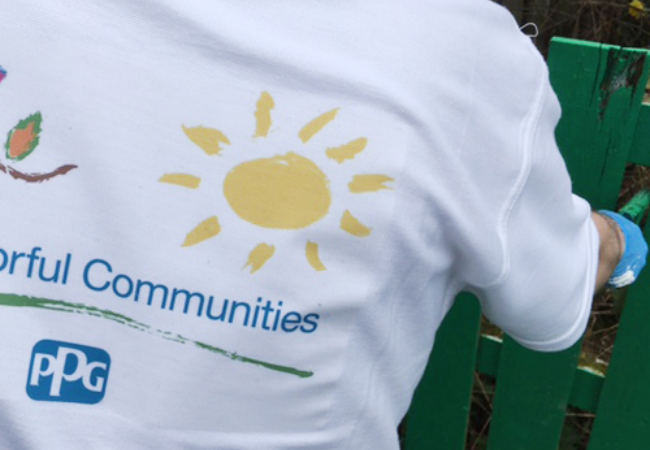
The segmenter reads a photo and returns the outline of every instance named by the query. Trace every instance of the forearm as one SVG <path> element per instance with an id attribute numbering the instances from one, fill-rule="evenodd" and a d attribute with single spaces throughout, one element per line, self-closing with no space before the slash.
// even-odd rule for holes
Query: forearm
<path id="1" fill-rule="evenodd" d="M 619 226 L 611 219 L 596 212 L 592 212 L 592 218 L 598 230 L 600 238 L 599 262 L 595 290 L 598 291 L 603 288 L 621 259 L 625 249 L 625 238 Z"/>

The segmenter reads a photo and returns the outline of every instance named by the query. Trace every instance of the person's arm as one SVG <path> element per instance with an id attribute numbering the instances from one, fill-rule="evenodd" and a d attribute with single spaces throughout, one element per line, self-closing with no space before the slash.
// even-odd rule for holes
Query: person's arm
<path id="1" fill-rule="evenodd" d="M 592 218 L 600 236 L 599 261 L 596 283 L 596 292 L 606 285 L 617 288 L 626 286 L 634 282 L 645 264 L 648 251 L 648 247 L 638 226 L 624 216 L 608 211 L 592 212 Z"/>
<path id="2" fill-rule="evenodd" d="M 597 212 L 592 212 L 592 220 L 594 221 L 600 237 L 599 260 L 595 290 L 598 291 L 604 288 L 609 279 L 622 258 L 625 248 L 625 238 L 619 226 L 612 219 Z"/>

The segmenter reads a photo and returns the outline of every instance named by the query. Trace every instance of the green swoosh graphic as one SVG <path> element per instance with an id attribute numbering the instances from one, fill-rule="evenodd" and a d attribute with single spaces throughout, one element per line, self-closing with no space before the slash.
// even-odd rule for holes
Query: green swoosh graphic
<path id="1" fill-rule="evenodd" d="M 182 344 L 190 343 L 201 349 L 227 357 L 232 360 L 255 365 L 271 370 L 305 378 L 313 377 L 313 372 L 301 370 L 246 357 L 205 343 L 189 339 L 174 333 L 157 329 L 128 317 L 115 312 L 86 305 L 55 300 L 10 294 L 0 294 L 0 306 L 36 308 L 59 312 L 82 314 L 113 321 L 137 330 L 160 336 L 165 339 Z"/>

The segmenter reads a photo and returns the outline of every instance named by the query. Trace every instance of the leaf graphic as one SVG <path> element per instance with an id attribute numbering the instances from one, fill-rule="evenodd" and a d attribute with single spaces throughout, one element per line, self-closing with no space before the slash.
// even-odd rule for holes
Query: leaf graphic
<path id="1" fill-rule="evenodd" d="M 42 115 L 38 112 L 20 121 L 9 133 L 5 146 L 7 158 L 14 161 L 19 161 L 25 158 L 34 151 L 39 142 L 39 135 L 41 131 Z"/>

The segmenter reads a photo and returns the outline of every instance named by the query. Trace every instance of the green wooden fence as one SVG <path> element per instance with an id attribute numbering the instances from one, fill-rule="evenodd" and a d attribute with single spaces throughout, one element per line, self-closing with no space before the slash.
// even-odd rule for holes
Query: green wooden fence
<path id="1" fill-rule="evenodd" d="M 496 389 L 487 450 L 557 450 L 568 404 L 596 414 L 588 450 L 641 449 L 650 447 L 650 345 L 647 338 L 650 325 L 650 270 L 646 270 L 629 290 L 607 376 L 578 364 L 581 342 L 563 352 L 548 354 L 537 353 L 525 349 L 506 336 L 504 340 L 480 335 L 480 308 L 471 295 L 461 294 L 438 332 L 437 341 L 424 377 L 417 391 L 407 420 L 405 450 L 463 450 L 465 446 L 471 396 L 475 370 L 496 377 Z M 555 134 L 572 178 L 575 193 L 588 200 L 594 208 L 615 208 L 627 163 L 650 166 L 650 104 L 642 104 L 650 68 L 648 51 L 556 38 L 551 45 L 548 62 L 552 84 L 562 104 L 563 115 Z M 643 232 L 650 241 L 650 226 Z"/>

